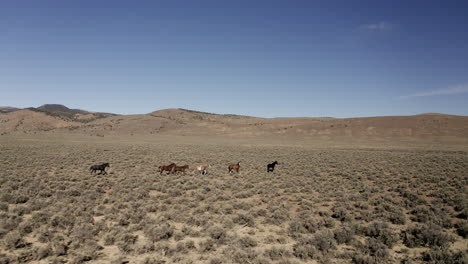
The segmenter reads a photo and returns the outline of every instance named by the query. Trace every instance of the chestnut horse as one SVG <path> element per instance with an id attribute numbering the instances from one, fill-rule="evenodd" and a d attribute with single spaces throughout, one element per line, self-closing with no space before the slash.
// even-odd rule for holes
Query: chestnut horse
<path id="1" fill-rule="evenodd" d="M 187 165 L 183 165 L 185 166 L 174 166 L 173 171 L 174 174 L 178 172 L 183 172 L 185 175 L 185 170 L 189 168 L 189 166 Z"/>
<path id="2" fill-rule="evenodd" d="M 240 166 L 240 162 L 236 163 L 238 164 L 232 164 L 228 166 L 228 172 L 230 173 L 235 170 L 238 174 L 239 172 Z"/>
<path id="3" fill-rule="evenodd" d="M 173 171 L 176 166 L 176 164 L 174 163 L 169 164 L 171 165 L 163 166 L 159 166 L 160 174 L 161 174 L 165 171 L 167 171 L 169 173 L 173 172 Z"/>

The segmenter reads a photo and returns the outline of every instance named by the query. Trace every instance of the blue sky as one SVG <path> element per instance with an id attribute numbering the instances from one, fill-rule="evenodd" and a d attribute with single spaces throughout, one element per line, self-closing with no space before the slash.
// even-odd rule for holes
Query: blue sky
<path id="1" fill-rule="evenodd" d="M 166 108 L 184 108 L 217 113 L 243 114 L 266 117 L 291 116 L 322 116 L 345 117 L 418 114 L 428 112 L 468 115 L 468 1 L 309 1 L 303 0 L 213 1 L 67 1 L 13 1 L 0 1 L 0 105 L 23 107 L 38 106 L 47 103 L 60 103 L 72 108 L 127 114 L 140 114 Z"/>

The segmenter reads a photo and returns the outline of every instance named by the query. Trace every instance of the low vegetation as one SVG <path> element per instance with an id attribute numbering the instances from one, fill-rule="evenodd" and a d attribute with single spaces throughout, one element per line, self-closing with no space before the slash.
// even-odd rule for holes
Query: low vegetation
<path id="1" fill-rule="evenodd" d="M 61 140 L 0 140 L 0 263 L 183 263 L 416 263 L 467 263 L 467 215 L 468 207 L 467 186 L 468 157 L 466 152 L 391 148 L 351 148 L 284 145 L 280 146 L 248 144 L 242 145 L 203 142 L 196 140 L 190 143 L 164 142 L 134 142 L 130 139 L 115 141 L 109 138 L 87 140 L 85 136 L 81 142 Z M 157 166 L 173 163 L 190 165 L 187 173 L 160 175 Z M 109 161 L 108 175 L 91 175 L 89 166 Z M 206 176 L 191 172 L 198 164 L 212 164 Z M 240 173 L 228 174 L 227 165 L 241 161 Z M 273 172 L 266 172 L 266 165 L 276 159 L 280 162 Z"/>

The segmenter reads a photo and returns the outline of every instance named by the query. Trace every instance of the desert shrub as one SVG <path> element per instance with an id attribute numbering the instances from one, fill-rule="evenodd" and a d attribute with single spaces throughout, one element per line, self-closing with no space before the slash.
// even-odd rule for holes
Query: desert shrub
<path id="1" fill-rule="evenodd" d="M 338 244 L 349 244 L 354 238 L 355 233 L 352 227 L 346 226 L 344 226 L 340 228 L 335 230 L 334 233 L 334 237 Z"/>
<path id="2" fill-rule="evenodd" d="M 244 236 L 238 239 L 238 244 L 243 248 L 256 247 L 257 245 L 257 243 L 252 237 L 248 236 Z"/>
<path id="3" fill-rule="evenodd" d="M 39 260 L 47 258 L 47 257 L 52 255 L 52 248 L 49 246 L 45 247 L 41 247 L 37 248 L 34 249 L 34 259 Z"/>
<path id="4" fill-rule="evenodd" d="M 52 216 L 48 213 L 43 210 L 42 211 L 34 212 L 32 215 L 31 220 L 35 227 L 36 228 L 40 226 L 48 223 L 49 219 L 51 219 Z"/>
<path id="5" fill-rule="evenodd" d="M 135 251 L 139 254 L 145 254 L 150 253 L 155 251 L 155 247 L 153 242 L 149 241 L 146 241 L 146 242 L 142 244 L 138 244 L 136 247 Z"/>
<path id="6" fill-rule="evenodd" d="M 1 213 L 0 216 L 0 228 L 6 230 L 6 231 L 10 231 L 16 229 L 21 221 L 21 217 L 14 215 L 5 213 Z"/>
<path id="7" fill-rule="evenodd" d="M 463 221 L 461 222 L 460 222 L 455 225 L 457 232 L 457 234 L 466 239 L 468 238 L 468 223 L 467 221 Z"/>
<path id="8" fill-rule="evenodd" d="M 94 225 L 86 223 L 82 224 L 75 225 L 70 236 L 75 241 L 80 243 L 84 243 L 85 241 L 93 239 L 99 232 L 99 231 Z"/>
<path id="9" fill-rule="evenodd" d="M 333 220 L 330 219 L 332 218 L 326 218 L 328 217 L 317 219 L 319 218 L 307 217 L 300 217 L 302 218 L 297 218 L 290 222 L 288 229 L 289 232 L 292 237 L 296 237 L 298 233 L 314 233 L 318 230 L 325 226 L 326 227 L 331 227 L 335 224 L 333 224 Z"/>
<path id="10" fill-rule="evenodd" d="M 171 257 L 174 253 L 175 251 L 173 247 L 166 241 L 162 241 L 155 244 L 155 251 L 157 252 L 161 252 L 162 255 L 167 257 Z"/>
<path id="11" fill-rule="evenodd" d="M 17 204 L 21 204 L 26 203 L 29 199 L 30 198 L 24 195 L 18 195 L 20 194 L 13 196 L 13 203 Z"/>
<path id="12" fill-rule="evenodd" d="M 0 264 L 8 264 L 13 263 L 12 259 L 8 256 L 4 254 L 0 253 Z"/>
<path id="13" fill-rule="evenodd" d="M 211 227 L 207 230 L 207 231 L 210 237 L 219 243 L 225 243 L 227 239 L 227 235 L 226 231 L 223 227 L 216 225 Z"/>
<path id="14" fill-rule="evenodd" d="M 407 209 L 408 208 L 413 208 L 419 205 L 423 205 L 427 204 L 427 202 L 416 194 L 405 190 L 401 192 L 402 196 L 407 199 L 404 199 L 404 203 Z"/>
<path id="15" fill-rule="evenodd" d="M 468 254 L 465 252 L 459 251 L 455 251 L 455 252 L 450 250 L 437 248 L 434 248 L 427 251 L 423 252 L 422 256 L 422 260 L 426 262 L 426 263 L 445 264 L 463 264 L 468 263 Z"/>
<path id="16" fill-rule="evenodd" d="M 221 264 L 226 263 L 226 260 L 220 257 L 214 257 L 210 259 L 209 264 Z"/>
<path id="17" fill-rule="evenodd" d="M 278 261 L 278 264 L 300 264 L 300 262 L 294 260 L 286 259 L 282 259 Z"/>
<path id="18" fill-rule="evenodd" d="M 13 263 L 25 263 L 30 262 L 34 260 L 34 254 L 33 249 L 27 249 L 23 251 L 20 251 L 18 255 L 16 255 L 16 261 Z"/>
<path id="19" fill-rule="evenodd" d="M 332 208 L 332 212 L 333 212 L 331 216 L 343 222 L 345 221 L 350 222 L 348 221 L 352 221 L 352 217 L 348 214 L 349 208 L 346 207 L 341 205 L 339 205 Z"/>
<path id="20" fill-rule="evenodd" d="M 294 256 L 303 260 L 318 258 L 319 255 L 320 257 L 320 253 L 314 246 L 310 244 L 305 244 L 297 243 L 293 245 L 293 254 Z"/>
<path id="21" fill-rule="evenodd" d="M 258 217 L 263 217 L 267 215 L 267 210 L 262 208 L 261 208 L 257 210 L 253 213 L 253 214 Z"/>
<path id="22" fill-rule="evenodd" d="M 405 214 L 401 210 L 397 210 L 399 211 L 389 212 L 386 216 L 386 218 L 392 223 L 398 225 L 404 225 L 406 222 Z"/>
<path id="23" fill-rule="evenodd" d="M 188 250 L 185 243 L 181 242 L 179 242 L 175 245 L 174 252 L 178 254 L 178 255 L 182 254 L 183 255 L 187 253 L 188 251 Z"/>
<path id="24" fill-rule="evenodd" d="M 240 225 L 252 227 L 255 225 L 255 221 L 253 217 L 251 215 L 243 214 L 238 214 L 233 218 L 233 222 Z"/>
<path id="25" fill-rule="evenodd" d="M 96 241 L 92 240 L 88 240 L 80 247 L 79 252 L 80 254 L 87 257 L 92 260 L 93 260 L 97 259 L 99 254 L 98 251 L 102 250 L 104 248 L 103 247 L 99 245 Z"/>
<path id="26" fill-rule="evenodd" d="M 57 228 L 63 229 L 67 229 L 73 227 L 76 221 L 76 217 L 72 215 L 68 215 L 66 216 L 62 214 L 57 214 L 52 217 L 50 221 L 50 226 Z"/>
<path id="27" fill-rule="evenodd" d="M 199 243 L 199 249 L 201 252 L 205 252 L 214 251 L 216 247 L 216 241 L 214 239 L 210 238 L 206 240 Z"/>
<path id="28" fill-rule="evenodd" d="M 390 255 L 390 253 L 387 246 L 378 240 L 372 238 L 368 238 L 364 244 L 360 243 L 360 242 L 355 245 L 358 250 L 355 254 L 352 259 L 353 263 L 362 263 L 366 264 L 377 263 L 383 263 L 387 261 Z"/>
<path id="29" fill-rule="evenodd" d="M 257 264 L 264 263 L 268 263 L 261 259 L 260 258 L 258 252 L 255 251 L 249 248 L 243 249 L 236 248 L 232 247 L 227 248 L 223 250 L 223 255 L 230 260 L 226 263 L 236 263 L 240 264 L 249 263 L 259 263 Z"/>
<path id="30" fill-rule="evenodd" d="M 266 249 L 264 255 L 268 257 L 273 260 L 278 260 L 281 258 L 285 257 L 289 257 L 292 255 L 290 251 L 284 247 L 279 247 L 273 246 L 273 247 Z"/>
<path id="31" fill-rule="evenodd" d="M 175 231 L 173 235 L 174 239 L 174 240 L 178 241 L 183 240 L 186 235 L 182 232 Z"/>
<path id="32" fill-rule="evenodd" d="M 193 240 L 189 240 L 185 242 L 185 247 L 189 250 L 194 249 L 196 248 L 195 244 Z"/>
<path id="33" fill-rule="evenodd" d="M 9 233 L 3 239 L 4 244 L 7 249 L 12 249 L 23 248 L 27 246 L 27 244 L 23 239 L 21 235 L 18 231 L 14 231 Z"/>
<path id="34" fill-rule="evenodd" d="M 19 224 L 17 229 L 20 233 L 22 235 L 26 235 L 33 232 L 34 227 L 32 223 L 30 221 L 26 221 Z"/>
<path id="35" fill-rule="evenodd" d="M 140 263 L 145 264 L 164 264 L 167 262 L 159 257 L 147 256 L 149 257 L 147 257 Z"/>
<path id="36" fill-rule="evenodd" d="M 431 222 L 446 228 L 451 228 L 452 226 L 451 220 L 449 214 L 445 208 L 428 208 L 423 206 L 419 206 L 414 209 L 410 213 L 414 216 L 410 219 L 416 222 L 425 223 Z"/>
<path id="37" fill-rule="evenodd" d="M 279 225 L 283 223 L 287 220 L 289 219 L 289 211 L 284 208 L 275 208 L 271 214 L 267 216 L 268 217 L 264 220 L 268 223 Z"/>
<path id="38" fill-rule="evenodd" d="M 14 199 L 15 200 L 13 193 L 12 195 L 12 190 L 4 189 L 2 192 L 1 196 L 0 194 L 0 201 L 8 204 L 10 203 L 14 203 Z"/>
<path id="39" fill-rule="evenodd" d="M 71 264 L 79 264 L 91 261 L 93 259 L 90 256 L 78 254 L 78 255 L 72 257 L 70 261 Z"/>
<path id="40" fill-rule="evenodd" d="M 133 251 L 133 247 L 136 242 L 138 238 L 138 235 L 124 234 L 120 236 L 117 243 L 116 244 L 119 249 L 120 250 L 124 253 L 126 253 L 126 254 L 132 251 Z"/>
<path id="41" fill-rule="evenodd" d="M 52 255 L 57 256 L 64 256 L 68 254 L 69 246 L 68 248 L 68 243 L 67 243 L 64 241 L 54 241 L 52 244 L 51 253 Z"/>
<path id="42" fill-rule="evenodd" d="M 398 240 L 398 236 L 390 230 L 388 224 L 384 222 L 376 222 L 369 224 L 365 229 L 365 235 L 373 238 L 377 239 L 389 247 L 392 247 Z"/>
<path id="43" fill-rule="evenodd" d="M 174 227 L 169 224 L 164 224 L 162 225 L 153 227 L 149 227 L 144 230 L 144 234 L 145 234 L 147 238 L 153 242 L 156 242 L 160 240 L 164 240 L 168 239 L 172 237 L 174 233 Z"/>
<path id="44" fill-rule="evenodd" d="M 312 243 L 318 250 L 326 252 L 336 247 L 336 241 L 335 241 L 333 232 L 329 230 L 323 230 L 318 232 L 313 236 Z"/>
<path id="45" fill-rule="evenodd" d="M 403 231 L 402 234 L 403 243 L 410 248 L 420 246 L 426 246 L 447 247 L 449 243 L 453 241 L 453 239 L 450 235 L 443 231 L 441 227 L 437 225 L 431 223 L 426 225 L 422 225 L 412 226 Z"/>
<path id="46" fill-rule="evenodd" d="M 368 255 L 363 254 L 358 252 L 359 253 L 355 253 L 355 254 L 352 258 L 352 263 L 357 264 L 378 264 L 378 262 L 372 257 Z"/>
<path id="47" fill-rule="evenodd" d="M 0 211 L 7 212 L 9 208 L 9 207 L 8 203 L 4 202 L 0 202 Z"/>

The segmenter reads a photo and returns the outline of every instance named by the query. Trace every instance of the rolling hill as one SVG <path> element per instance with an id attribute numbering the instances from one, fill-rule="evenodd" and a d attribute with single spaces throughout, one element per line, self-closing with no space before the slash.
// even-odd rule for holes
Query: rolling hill
<path id="1" fill-rule="evenodd" d="M 83 110 L 71 109 L 58 105 L 46 105 L 37 109 L 26 109 L 0 114 L 0 132 L 6 133 L 51 130 L 73 133 L 98 134 L 105 135 L 153 135 L 164 134 L 190 136 L 264 137 L 302 138 L 333 139 L 337 138 L 354 139 L 384 140 L 393 138 L 423 140 L 443 140 L 468 142 L 468 117 L 432 113 L 409 116 L 393 116 L 354 118 L 264 118 L 248 116 L 215 114 L 183 109 L 165 109 L 139 115 L 129 115 L 97 114 Z M 86 116 L 90 119 L 79 119 Z"/>

